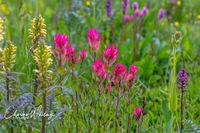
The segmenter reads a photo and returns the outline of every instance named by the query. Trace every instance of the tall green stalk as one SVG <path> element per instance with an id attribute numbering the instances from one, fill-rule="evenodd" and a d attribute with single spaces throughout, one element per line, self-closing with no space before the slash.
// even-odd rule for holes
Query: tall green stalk
<path id="1" fill-rule="evenodd" d="M 177 108 L 177 101 L 176 86 L 177 86 L 176 83 L 176 49 L 178 44 L 180 44 L 180 39 L 179 41 L 181 34 L 180 32 L 176 32 L 175 35 L 172 35 L 172 40 L 171 40 L 173 48 L 173 69 L 171 71 L 170 85 L 169 94 L 169 109 L 171 112 L 171 133 L 173 133 L 173 112 L 175 112 Z"/>

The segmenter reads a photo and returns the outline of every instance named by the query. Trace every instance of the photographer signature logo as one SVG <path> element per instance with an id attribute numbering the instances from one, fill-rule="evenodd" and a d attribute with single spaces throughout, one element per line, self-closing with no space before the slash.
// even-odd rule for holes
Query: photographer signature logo
<path id="1" fill-rule="evenodd" d="M 48 120 L 54 120 L 55 118 L 54 114 L 52 113 L 48 113 L 44 112 L 43 114 L 42 107 L 43 106 L 39 106 L 37 109 L 33 109 L 28 112 L 21 112 L 17 110 L 15 110 L 14 106 L 10 106 L 6 111 L 4 115 L 4 118 L 7 119 L 23 119 L 25 120 L 30 119 L 34 119 L 34 120 L 40 117 L 47 117 Z"/>

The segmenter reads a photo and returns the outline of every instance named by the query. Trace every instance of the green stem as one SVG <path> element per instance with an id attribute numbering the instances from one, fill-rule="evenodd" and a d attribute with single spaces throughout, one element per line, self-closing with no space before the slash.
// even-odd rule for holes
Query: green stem
<path id="1" fill-rule="evenodd" d="M 115 126 L 115 133 L 117 133 L 118 125 L 118 113 L 119 99 L 119 93 L 117 96 L 117 102 L 115 115 L 116 119 Z"/>
<path id="2" fill-rule="evenodd" d="M 43 116 L 46 112 L 46 92 L 44 89 L 43 96 Z M 44 115 L 42 118 L 42 128 L 41 133 L 45 133 L 46 119 Z"/>
<path id="3" fill-rule="evenodd" d="M 95 13 L 96 9 L 95 4 L 96 6 L 96 2 L 97 1 L 93 0 L 93 24 L 95 27 Z"/>
<path id="4" fill-rule="evenodd" d="M 176 79 L 176 48 L 174 45 L 174 48 L 173 53 L 174 51 L 173 56 L 173 87 L 175 87 Z M 173 132 L 173 110 L 171 113 L 171 133 Z M 174 92 L 173 91 L 173 93 L 174 93 Z"/>
<path id="5" fill-rule="evenodd" d="M 77 118 L 78 116 L 78 94 L 76 90 L 76 108 Z M 79 132 L 78 130 L 79 126 L 78 128 L 78 122 L 77 120 L 76 128 L 76 132 L 78 133 Z"/>
<path id="6" fill-rule="evenodd" d="M 129 90 L 128 98 L 129 102 L 128 100 L 129 103 L 128 108 L 129 108 L 128 115 L 128 120 L 127 133 L 129 133 L 129 129 L 130 121 L 130 109 L 131 111 L 130 106 L 131 106 L 130 103 L 130 87 L 129 89 L 128 92 Z"/>
<path id="7" fill-rule="evenodd" d="M 174 46 L 174 55 L 173 59 L 174 57 L 173 64 L 174 69 L 173 67 L 174 70 L 174 74 L 173 72 L 174 76 L 173 74 L 174 78 L 173 82 L 174 80 L 174 84 L 175 86 L 176 78 L 176 48 Z"/>
<path id="8" fill-rule="evenodd" d="M 181 124 L 180 133 L 182 133 L 183 127 L 183 98 L 184 92 L 182 88 L 181 101 Z"/>
<path id="9" fill-rule="evenodd" d="M 140 123 L 138 118 L 138 133 L 140 133 Z"/>
<path id="10" fill-rule="evenodd" d="M 171 111 L 171 133 L 173 133 L 173 111 Z"/>
<path id="11" fill-rule="evenodd" d="M 9 93 L 10 93 L 9 88 L 9 78 L 8 77 L 9 75 L 7 71 L 6 81 L 6 85 L 7 93 L 7 101 L 10 102 L 10 98 Z M 11 120 L 11 133 L 13 133 L 14 129 L 13 131 L 13 120 Z"/>

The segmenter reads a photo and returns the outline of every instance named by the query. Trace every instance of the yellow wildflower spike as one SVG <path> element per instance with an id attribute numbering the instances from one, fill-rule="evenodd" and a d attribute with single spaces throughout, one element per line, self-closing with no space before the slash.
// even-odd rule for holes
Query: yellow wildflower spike
<path id="1" fill-rule="evenodd" d="M 0 41 L 4 40 L 3 39 L 4 34 L 3 27 L 3 20 L 0 16 Z"/>
<path id="2" fill-rule="evenodd" d="M 4 49 L 2 55 L 3 53 L 3 68 L 6 72 L 7 73 L 11 70 L 15 62 L 15 58 L 16 56 L 15 51 L 16 53 L 16 48 L 13 43 L 9 40 L 7 40 L 6 45 L 6 47 Z"/>
<path id="3" fill-rule="evenodd" d="M 39 69 L 34 70 L 34 72 L 39 73 L 39 77 L 41 82 L 43 83 L 41 84 L 45 84 L 48 81 L 49 73 L 51 73 L 51 69 L 50 71 L 48 67 L 52 64 L 51 54 L 52 55 L 50 46 L 47 46 L 44 41 L 41 41 L 36 49 L 35 48 L 34 55 L 34 59 L 38 64 L 39 65 Z"/>
<path id="4" fill-rule="evenodd" d="M 46 29 L 43 29 L 47 26 L 44 24 L 44 18 L 40 15 L 39 15 L 32 20 L 32 24 L 30 25 L 32 25 L 32 29 L 29 29 L 29 38 L 33 39 L 32 40 L 32 46 L 30 50 L 30 51 L 34 51 L 35 48 L 37 48 L 37 46 L 40 40 L 46 37 Z"/>

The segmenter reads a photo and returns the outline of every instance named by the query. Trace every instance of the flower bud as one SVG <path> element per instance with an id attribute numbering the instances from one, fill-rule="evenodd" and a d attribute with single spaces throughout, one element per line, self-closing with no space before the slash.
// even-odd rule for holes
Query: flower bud
<path id="1" fill-rule="evenodd" d="M 178 40 L 181 38 L 181 32 L 180 31 L 176 31 L 175 34 L 175 39 Z"/>
<path id="2" fill-rule="evenodd" d="M 83 61 L 84 60 L 86 56 L 85 49 L 82 49 L 79 55 L 79 58 Z"/>
<path id="3" fill-rule="evenodd" d="M 142 114 L 142 106 L 141 109 L 139 107 L 135 107 L 137 108 L 134 110 L 134 116 L 136 120 L 139 120 Z"/>

